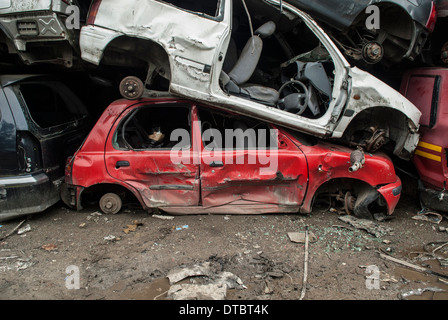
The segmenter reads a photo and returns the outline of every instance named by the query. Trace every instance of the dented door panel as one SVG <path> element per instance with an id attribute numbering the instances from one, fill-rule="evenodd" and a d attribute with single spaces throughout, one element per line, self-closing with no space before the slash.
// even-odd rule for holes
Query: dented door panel
<path id="1" fill-rule="evenodd" d="M 199 167 L 193 160 L 193 152 L 188 152 L 178 165 L 171 160 L 171 149 L 161 150 L 143 149 L 139 150 L 127 149 L 120 149 L 114 146 L 113 139 L 119 123 L 127 117 L 132 117 L 131 111 L 137 108 L 131 108 L 117 120 L 108 137 L 105 150 L 105 163 L 108 174 L 112 177 L 130 186 L 139 193 L 142 200 L 147 208 L 153 208 L 175 206 L 197 206 L 199 203 Z"/>
<path id="2" fill-rule="evenodd" d="M 305 155 L 282 134 L 276 130 L 279 148 L 270 150 L 233 150 L 229 151 L 217 150 L 213 155 L 214 159 L 224 159 L 222 166 L 215 166 L 213 162 L 203 158 L 201 162 L 202 205 L 206 208 L 232 204 L 241 206 L 248 205 L 274 205 L 274 212 L 279 211 L 278 207 L 289 208 L 298 211 L 306 191 L 308 175 L 308 170 Z"/>
<path id="3" fill-rule="evenodd" d="M 109 150 L 107 150 L 106 163 L 108 173 L 113 177 L 124 182 L 137 190 L 140 194 L 145 204 L 148 208 L 172 206 L 193 206 L 198 205 L 199 199 L 199 186 L 198 173 L 196 165 L 176 165 L 171 163 L 170 158 L 170 151 L 130 151 L 126 152 Z M 121 167 L 117 168 L 117 164 L 121 161 L 127 161 L 129 164 L 125 167 Z"/>

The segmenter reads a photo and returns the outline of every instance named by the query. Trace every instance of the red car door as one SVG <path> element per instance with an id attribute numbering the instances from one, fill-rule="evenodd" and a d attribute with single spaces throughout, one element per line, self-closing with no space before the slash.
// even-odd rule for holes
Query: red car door
<path id="1" fill-rule="evenodd" d="M 179 143 L 170 139 L 173 132 L 178 129 L 191 137 L 191 106 L 186 103 L 179 103 L 172 102 L 147 105 L 141 104 L 127 110 L 116 122 L 109 134 L 105 148 L 105 162 L 108 172 L 113 178 L 123 181 L 135 189 L 141 195 L 146 207 L 195 206 L 199 205 L 199 165 L 195 163 L 192 152 L 185 152 L 180 155 L 184 157 L 179 163 L 173 162 L 171 158 L 173 145 L 178 145 Z M 183 141 L 185 150 L 192 149 L 191 139 Z"/>
<path id="2" fill-rule="evenodd" d="M 446 133 L 448 129 L 448 97 L 446 93 L 448 86 L 447 72 L 445 68 L 424 68 L 409 71 L 404 77 L 401 88 L 401 93 L 419 108 L 422 113 L 420 124 L 420 130 L 421 136 L 420 141 L 414 155 L 413 161 L 419 173 L 421 178 L 427 186 L 440 189 L 445 189 L 448 179 L 447 158 L 446 151 L 448 147 L 448 137 Z"/>
<path id="3" fill-rule="evenodd" d="M 198 115 L 202 137 L 201 154 L 201 199 L 203 207 L 213 213 L 219 212 L 226 213 L 251 213 L 290 212 L 297 212 L 305 195 L 307 185 L 308 169 L 305 156 L 287 137 L 274 128 L 258 121 L 247 118 L 240 118 L 220 112 L 215 112 L 208 109 L 198 108 Z"/>

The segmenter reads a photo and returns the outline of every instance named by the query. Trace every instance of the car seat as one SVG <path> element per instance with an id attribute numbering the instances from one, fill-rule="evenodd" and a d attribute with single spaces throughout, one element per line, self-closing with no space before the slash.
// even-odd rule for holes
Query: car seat
<path id="1" fill-rule="evenodd" d="M 265 104 L 275 106 L 279 98 L 279 94 L 278 91 L 272 88 L 254 84 L 247 83 L 253 74 L 260 58 L 263 46 L 263 39 L 272 35 L 275 31 L 276 27 L 274 22 L 268 21 L 256 30 L 251 38 L 247 42 L 235 64 L 228 74 L 223 71 L 221 73 L 220 80 L 223 86 L 224 90 L 231 94 L 241 96 Z"/>

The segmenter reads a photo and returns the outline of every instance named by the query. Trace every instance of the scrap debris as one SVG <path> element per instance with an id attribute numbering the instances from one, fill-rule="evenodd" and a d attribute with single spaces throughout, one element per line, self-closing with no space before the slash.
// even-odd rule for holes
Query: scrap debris
<path id="1" fill-rule="evenodd" d="M 421 211 L 416 215 L 411 218 L 415 220 L 427 221 L 432 223 L 439 224 L 443 220 L 443 216 L 440 214 L 432 211 L 428 211 L 424 209 L 424 210 Z"/>
<path id="2" fill-rule="evenodd" d="M 387 234 L 391 233 L 393 230 L 392 228 L 385 227 L 371 220 L 365 219 L 360 219 L 350 215 L 347 215 L 339 217 L 340 220 L 345 222 L 349 224 L 358 229 L 364 230 L 370 234 L 373 235 L 378 238 Z"/>
<path id="3" fill-rule="evenodd" d="M 301 243 L 305 243 L 306 239 L 306 236 L 307 232 L 308 232 L 309 241 L 312 243 L 317 241 L 317 237 L 315 235 L 312 231 L 305 231 L 306 232 L 290 232 L 289 231 L 288 236 L 291 242 Z"/>
<path id="4" fill-rule="evenodd" d="M 0 249 L 0 272 L 6 272 L 12 270 L 19 271 L 24 270 L 36 264 L 38 262 L 33 260 L 31 256 L 27 256 L 22 250 Z M 16 261 L 14 262 L 11 261 Z"/>
<path id="5" fill-rule="evenodd" d="M 161 215 L 153 214 L 152 217 L 155 218 L 163 220 L 173 220 L 174 218 L 174 216 Z"/>
<path id="6" fill-rule="evenodd" d="M 17 234 L 20 235 L 24 234 L 30 231 L 31 231 L 31 227 L 30 224 L 27 224 L 27 225 L 21 228 L 17 231 Z"/>
<path id="7" fill-rule="evenodd" d="M 386 260 L 394 262 L 420 272 L 427 273 L 433 275 L 435 275 L 442 278 L 448 279 L 448 275 L 444 274 L 419 266 L 397 258 L 384 254 L 380 253 L 380 257 Z"/>
<path id="8" fill-rule="evenodd" d="M 11 232 L 10 232 L 4 236 L 0 238 L 0 242 L 1 241 L 7 238 L 12 235 L 24 224 L 26 220 L 21 221 Z"/>
<path id="9" fill-rule="evenodd" d="M 447 291 L 436 287 L 429 287 L 427 288 L 421 288 L 404 292 L 399 294 L 399 298 L 402 300 L 408 300 L 406 299 L 410 296 L 421 296 L 423 293 L 428 291 L 436 293 L 437 292 L 445 292 Z"/>
<path id="10" fill-rule="evenodd" d="M 244 289 L 246 288 L 241 279 L 232 273 L 225 271 L 221 271 L 219 266 L 210 262 L 206 262 L 199 264 L 187 267 L 179 267 L 170 271 L 167 275 L 171 286 L 167 293 L 169 298 L 175 300 L 189 300 L 193 299 L 198 300 L 224 300 L 226 297 L 227 289 Z M 180 281 L 190 278 L 190 283 L 179 283 Z M 196 283 L 195 278 L 201 278 L 204 283 Z"/>

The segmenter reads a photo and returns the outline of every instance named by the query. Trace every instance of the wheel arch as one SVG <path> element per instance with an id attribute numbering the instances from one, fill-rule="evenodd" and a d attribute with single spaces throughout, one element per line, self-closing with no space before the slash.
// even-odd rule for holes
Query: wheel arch
<path id="1" fill-rule="evenodd" d="M 84 187 L 79 190 L 77 194 L 77 210 L 81 210 L 87 201 L 99 200 L 101 196 L 107 193 L 114 193 L 120 195 L 121 198 L 131 201 L 137 201 L 141 205 L 143 209 L 145 208 L 144 203 L 141 198 L 137 191 L 136 191 L 130 187 L 124 186 L 120 184 L 108 183 L 98 183 L 100 184 L 95 184 L 88 187 Z"/>
<path id="2" fill-rule="evenodd" d="M 385 137 L 387 139 L 386 151 L 387 151 L 401 157 L 407 155 L 398 155 L 405 151 L 403 148 L 407 138 L 410 128 L 412 122 L 405 113 L 400 110 L 395 109 L 385 106 L 372 106 L 356 114 L 344 131 L 342 137 L 343 142 L 351 146 L 363 146 L 362 143 L 358 144 L 359 142 L 361 131 L 369 132 L 371 133 L 375 129 L 385 130 Z M 371 152 L 377 150 L 365 150 Z"/>
<path id="3" fill-rule="evenodd" d="M 409 13 L 402 4 L 396 1 L 395 2 L 387 1 L 383 1 L 372 4 L 380 8 L 380 29 L 385 30 L 393 35 L 401 38 L 410 40 L 414 32 L 413 20 Z M 358 15 L 353 21 L 352 27 L 355 26 L 365 26 L 365 21 L 372 13 L 366 13 L 367 6 L 365 9 L 361 11 Z"/>
<path id="4" fill-rule="evenodd" d="M 149 39 L 145 39 L 126 35 L 119 35 L 111 40 L 104 49 L 99 63 L 100 67 L 106 67 L 121 68 L 122 77 L 128 76 L 127 71 L 138 77 L 145 83 L 151 77 L 157 75 L 169 81 L 171 80 L 171 66 L 168 54 L 162 45 Z"/>
<path id="5" fill-rule="evenodd" d="M 355 178 L 341 177 L 333 179 L 324 182 L 318 186 L 313 194 L 308 196 L 301 211 L 303 213 L 310 213 L 317 199 L 326 194 L 333 200 L 340 201 L 343 208 L 350 208 L 350 210 L 355 210 L 345 203 L 347 192 L 351 192 L 352 196 L 366 197 L 370 195 L 374 195 L 373 200 L 369 200 L 366 205 L 360 204 L 359 205 L 361 209 L 357 208 L 357 212 L 360 212 L 364 215 L 363 218 L 373 218 L 373 212 L 367 213 L 369 212 L 368 207 L 373 207 L 379 212 L 374 212 L 387 215 L 389 211 L 389 207 L 387 202 L 383 195 L 378 191 L 377 187 L 373 186 L 366 182 Z M 335 195 L 340 195 L 339 197 Z"/>

